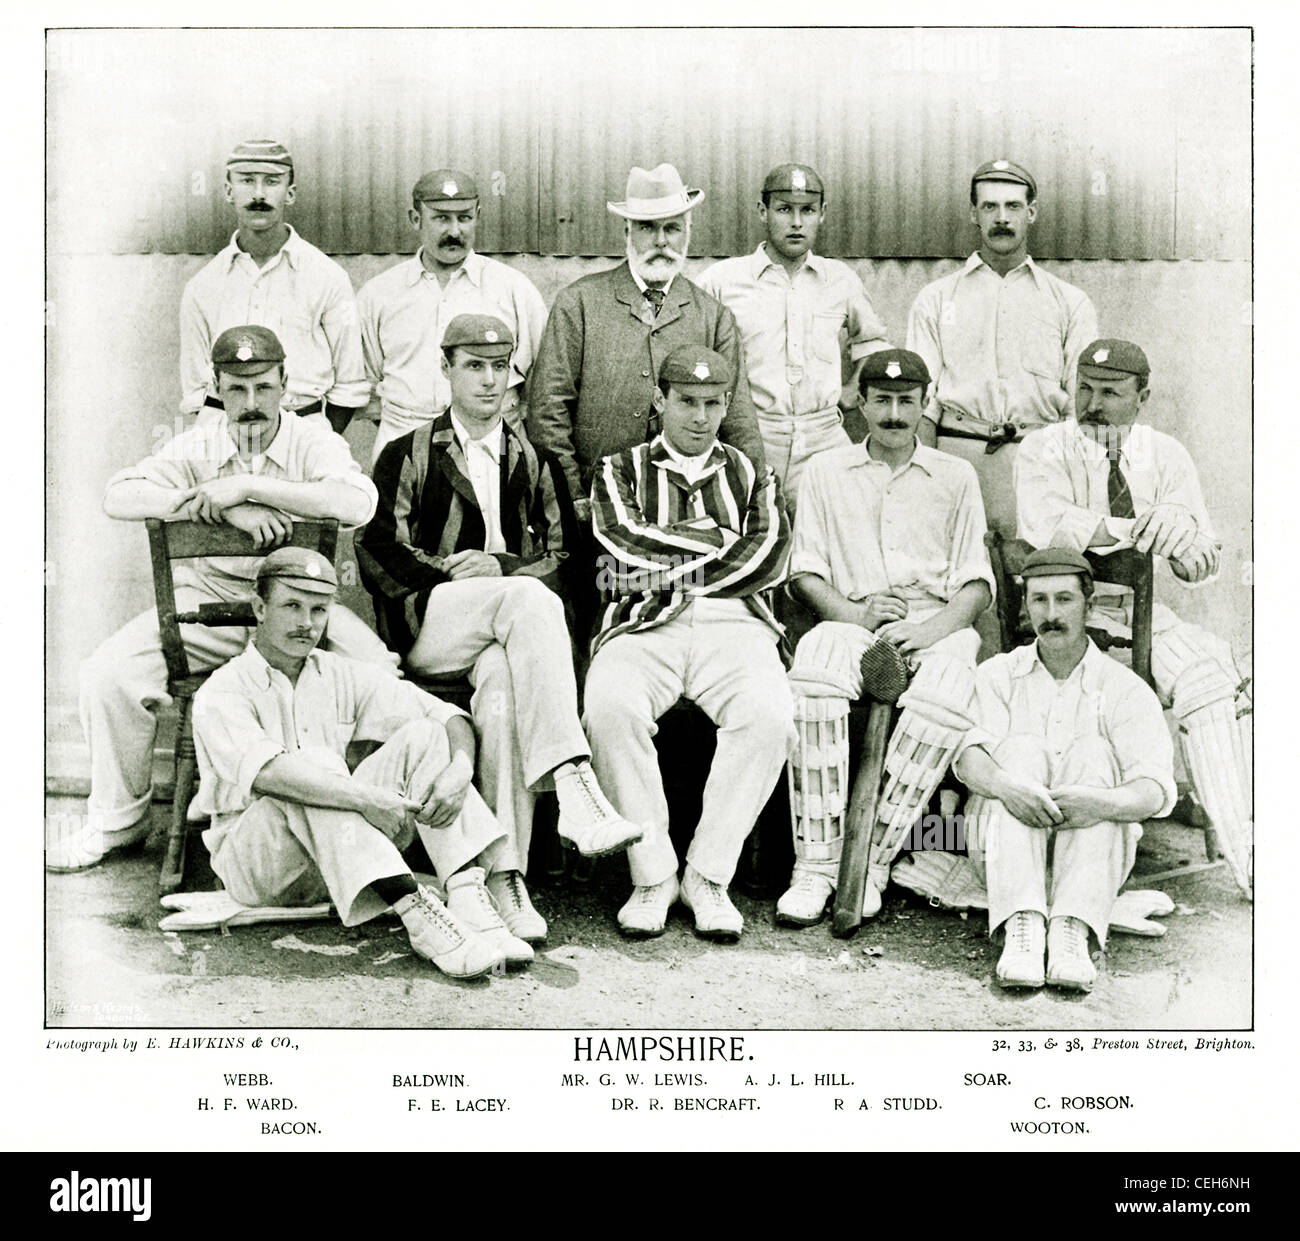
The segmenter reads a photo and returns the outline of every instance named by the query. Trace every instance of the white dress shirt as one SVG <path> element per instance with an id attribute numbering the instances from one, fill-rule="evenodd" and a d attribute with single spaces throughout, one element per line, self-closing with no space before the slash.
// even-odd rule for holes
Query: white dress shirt
<path id="1" fill-rule="evenodd" d="M 294 410 L 320 399 L 351 408 L 365 406 L 368 396 L 352 283 L 342 268 L 289 227 L 288 241 L 264 267 L 237 246 L 237 235 L 185 285 L 180 307 L 181 412 L 198 413 L 208 395 L 215 395 L 211 353 L 213 342 L 227 328 L 251 324 L 264 326 L 274 332 L 285 349 L 287 380 L 285 404 Z"/>
<path id="2" fill-rule="evenodd" d="M 465 457 L 471 483 L 484 521 L 486 544 L 483 550 L 490 553 L 501 553 L 507 550 L 501 526 L 500 496 L 501 492 L 500 464 L 503 448 L 502 425 L 499 421 L 487 435 L 475 440 L 452 410 L 450 416 L 455 436 Z"/>

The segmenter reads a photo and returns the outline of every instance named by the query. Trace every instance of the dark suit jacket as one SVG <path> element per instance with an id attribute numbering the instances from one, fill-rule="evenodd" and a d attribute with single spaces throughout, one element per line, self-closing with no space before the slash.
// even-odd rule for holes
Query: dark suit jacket
<path id="1" fill-rule="evenodd" d="M 554 303 L 529 378 L 528 436 L 534 444 L 554 454 L 563 468 L 573 496 L 587 497 L 595 467 L 602 458 L 647 441 L 659 430 L 652 416 L 652 397 L 660 364 L 673 349 L 684 343 L 701 343 L 729 359 L 738 378 L 718 437 L 747 454 L 761 474 L 765 461 L 747 380 L 740 334 L 732 312 L 681 274 L 675 277 L 657 316 L 652 316 L 626 262 L 610 270 L 585 276 L 561 290 Z"/>
<path id="2" fill-rule="evenodd" d="M 392 650 L 405 658 L 418 634 L 432 587 L 451 579 L 441 566 L 446 557 L 464 549 L 484 550 L 486 527 L 449 414 L 445 410 L 430 422 L 384 446 L 372 475 L 379 494 L 377 513 L 354 544 L 361 576 L 374 601 L 378 633 Z M 575 520 L 564 475 L 554 458 L 539 452 L 521 435 L 504 424 L 503 453 L 500 466 L 502 532 L 508 551 L 495 554 L 504 575 L 529 573 L 560 593 L 568 552 L 576 538 Z"/>

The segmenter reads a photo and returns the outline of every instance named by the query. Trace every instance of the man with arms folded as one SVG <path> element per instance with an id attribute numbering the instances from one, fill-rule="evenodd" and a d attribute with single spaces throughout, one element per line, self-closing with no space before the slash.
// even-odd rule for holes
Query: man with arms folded
<path id="1" fill-rule="evenodd" d="M 465 314 L 448 323 L 442 346 L 442 369 L 451 404 L 432 421 L 390 442 L 380 455 L 373 475 L 380 494 L 377 513 L 356 546 L 361 573 L 374 599 L 380 631 L 413 672 L 446 677 L 468 670 L 475 687 L 471 710 L 480 739 L 478 782 L 505 835 L 484 854 L 489 890 L 513 933 L 535 943 L 546 937 L 546 923 L 533 906 L 524 885 L 536 789 L 554 783 L 560 808 L 559 834 L 589 857 L 616 852 L 640 838 L 642 829 L 618 816 L 599 789 L 579 719 L 571 645 L 558 588 L 575 527 L 565 479 L 554 459 L 538 451 L 500 416 L 515 342 L 507 324 L 491 316 Z"/>
<path id="2" fill-rule="evenodd" d="M 663 361 L 655 402 L 664 430 L 651 441 L 603 460 L 591 496 L 600 575 L 608 602 L 602 615 L 585 688 L 585 719 L 597 772 L 619 811 L 644 826 L 647 835 L 628 852 L 634 891 L 618 915 L 619 927 L 629 937 L 661 935 L 671 906 L 679 897 L 694 913 L 697 934 L 726 942 L 738 939 L 744 919 L 726 894 L 744 843 L 779 776 L 792 740 L 790 691 L 777 649 L 780 629 L 763 594 L 784 577 L 789 530 L 778 486 L 770 470 L 760 473 L 742 452 L 717 440 L 736 375 L 730 360 L 700 345 L 682 345 Z M 653 742 L 657 721 L 682 695 L 694 701 L 718 726 L 717 744 L 683 878 L 669 836 L 668 809 Z"/>
<path id="3" fill-rule="evenodd" d="M 239 143 L 227 160 L 224 193 L 235 212 L 238 227 L 230 242 L 185 285 L 180 306 L 181 413 L 208 416 L 221 406 L 208 363 L 214 340 L 229 327 L 249 323 L 264 324 L 279 336 L 288 359 L 284 407 L 301 416 L 323 415 L 317 420 L 342 433 L 356 409 L 366 404 L 367 391 L 352 283 L 343 269 L 284 222 L 285 209 L 295 201 L 294 166 L 289 152 L 278 142 L 262 139 Z"/>
<path id="4" fill-rule="evenodd" d="M 1015 484 L 1020 537 L 1037 547 L 1054 545 L 1103 554 L 1131 547 L 1166 559 L 1176 578 L 1191 588 L 1213 580 L 1220 567 L 1220 548 L 1206 509 L 1194 463 L 1178 440 L 1138 421 L 1151 394 L 1148 359 L 1140 346 L 1124 340 L 1099 339 L 1086 346 L 1078 362 L 1076 417 L 1026 436 L 1016 463 Z M 1253 826 L 1247 760 L 1237 716 L 1247 683 L 1239 675 L 1229 645 L 1206 630 L 1179 619 L 1168 607 L 1157 603 L 1153 614 L 1151 665 L 1158 695 L 1179 720 L 1178 736 L 1191 779 L 1226 852 L 1238 886 L 1250 896 Z M 1102 582 L 1090 600 L 1089 624 L 1126 638 L 1131 636 L 1132 592 Z"/>
<path id="5" fill-rule="evenodd" d="M 370 666 L 316 649 L 338 583 L 331 563 L 314 551 L 284 547 L 266 556 L 259 569 L 253 607 L 258 626 L 248 648 L 212 675 L 195 695 L 194 733 L 200 776 L 199 807 L 213 817 L 204 837 L 215 871 L 234 900 L 246 906 L 290 907 L 332 900 L 344 925 L 353 927 L 391 909 L 403 919 L 413 950 L 452 977 L 476 978 L 502 964 L 523 965 L 534 959 L 531 947 L 508 933 L 484 886 L 484 869 L 475 863 L 502 835 L 490 812 L 471 786 L 475 736 L 462 712 Z M 446 904 L 430 889 L 418 884 L 402 855 L 418 834 L 446 893 Z M 381 741 L 382 745 L 350 773 L 344 755 L 353 740 Z"/>
<path id="6" fill-rule="evenodd" d="M 808 165 L 787 163 L 772 169 L 763 182 L 758 210 L 767 237 L 753 254 L 724 260 L 704 271 L 698 284 L 732 311 L 742 332 L 749 384 L 768 463 L 774 470 L 792 512 L 804 464 L 817 452 L 849 443 L 841 415 L 858 404 L 857 368 L 867 354 L 888 347 L 884 330 L 857 275 L 844 263 L 811 252 L 825 215 L 825 191 L 820 176 Z M 847 383 L 843 381 L 841 333 L 845 333 L 854 370 Z"/>
<path id="7" fill-rule="evenodd" d="M 375 512 L 376 492 L 351 456 L 345 442 L 322 422 L 297 418 L 281 408 L 285 385 L 284 351 L 273 331 L 253 324 L 226 330 L 212 349 L 213 383 L 223 405 L 210 419 L 174 438 L 154 455 L 117 473 L 107 484 L 103 508 L 110 517 L 131 520 L 154 518 L 224 522 L 251 533 L 260 548 L 274 547 L 291 533 L 293 518 L 332 518 L 351 526 L 363 524 Z M 106 851 L 139 841 L 147 834 L 156 708 L 167 703 L 167 679 L 156 613 L 152 608 L 125 625 L 81 665 L 80 714 L 91 757 L 91 784 L 86 831 L 46 846 L 47 870 L 78 870 L 97 863 Z M 176 575 L 178 609 L 193 610 L 201 603 L 245 601 L 252 597 L 256 558 L 219 557 L 182 564 Z M 338 651 L 380 666 L 391 677 L 398 661 L 356 615 L 336 604 L 330 617 L 329 642 Z M 186 626 L 181 631 L 190 665 L 196 670 L 214 667 L 241 651 L 249 639 L 247 629 Z"/>
<path id="8" fill-rule="evenodd" d="M 524 385 L 546 322 L 546 306 L 530 279 L 507 264 L 478 254 L 473 248 L 480 215 L 479 192 L 474 178 L 460 170 L 440 169 L 423 174 L 413 188 L 409 220 L 421 240 L 416 255 L 369 280 L 358 293 L 357 302 L 367 378 L 380 397 L 380 422 L 373 450 L 372 465 L 388 442 L 432 420 L 450 401 L 450 392 L 441 368 L 441 347 L 447 326 L 461 313 L 489 314 L 506 322 L 515 340 L 502 416 L 513 426 L 522 420 Z"/>
<path id="9" fill-rule="evenodd" d="M 1006 928 L 996 975 L 1002 987 L 1091 990 L 1097 974 L 1089 953 L 1089 932 L 1104 950 L 1112 905 L 1132 866 L 1143 819 L 1167 814 L 1175 801 L 1171 744 L 1157 698 L 1139 677 L 1101 652 L 1088 637 L 1084 623 L 1094 582 L 1088 562 L 1073 548 L 1051 547 L 1030 554 L 1023 567 L 1027 608 L 1037 642 L 990 658 L 976 669 L 976 726 L 965 740 L 953 768 L 973 794 L 967 805 L 967 840 L 972 859 L 986 871 L 990 934 Z"/>
<path id="10" fill-rule="evenodd" d="M 922 358 L 902 349 L 870 354 L 860 369 L 861 407 L 870 432 L 863 444 L 828 450 L 808 463 L 790 562 L 790 592 L 822 619 L 800 642 L 790 671 L 799 741 L 791 761 L 791 809 L 796 860 L 790 887 L 777 903 L 777 920 L 788 925 L 811 925 L 821 920 L 837 882 L 848 803 L 847 723 L 850 703 L 868 693 L 902 707 L 885 754 L 887 777 L 872 838 L 863 912 L 868 917 L 878 912 L 891 864 L 937 786 L 970 723 L 974 667 L 980 640 L 972 625 L 990 602 L 993 580 L 984 545 L 984 515 L 975 473 L 967 463 L 919 443 L 916 434 L 930 377 Z"/>

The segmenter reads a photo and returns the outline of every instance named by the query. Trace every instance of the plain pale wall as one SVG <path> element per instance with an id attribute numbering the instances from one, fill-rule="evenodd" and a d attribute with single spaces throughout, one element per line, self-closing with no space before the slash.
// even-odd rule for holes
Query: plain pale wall
<path id="1" fill-rule="evenodd" d="M 183 285 L 207 260 L 207 256 L 51 256 L 48 263 L 47 412 L 47 732 L 53 742 L 50 776 L 85 774 L 57 769 L 80 738 L 75 719 L 77 664 L 100 640 L 153 601 L 144 525 L 110 520 L 101 511 L 104 484 L 114 471 L 147 455 L 178 430 L 178 308 Z M 1219 581 L 1193 592 L 1162 571 L 1157 595 L 1183 616 L 1228 637 L 1246 674 L 1251 667 L 1251 349 L 1249 264 L 1223 261 L 1044 263 L 1053 273 L 1085 290 L 1096 304 L 1101 334 L 1133 339 L 1144 347 L 1152 364 L 1152 395 L 1146 415 L 1151 424 L 1180 438 L 1197 463 L 1206 500 L 1225 549 Z M 853 261 L 895 343 L 904 343 L 908 308 L 922 285 L 958 266 L 955 260 Z M 531 277 L 549 305 L 559 289 L 586 272 L 611 266 L 611 260 L 512 256 L 507 260 Z M 340 259 L 356 287 L 404 256 L 366 255 Z M 374 426 L 357 418 L 347 436 L 360 463 L 367 464 Z M 345 586 L 342 599 L 370 619 L 369 600 L 360 585 Z M 339 556 L 344 583 L 357 581 L 346 538 Z M 691 260 L 686 271 L 693 275 L 714 260 Z"/>

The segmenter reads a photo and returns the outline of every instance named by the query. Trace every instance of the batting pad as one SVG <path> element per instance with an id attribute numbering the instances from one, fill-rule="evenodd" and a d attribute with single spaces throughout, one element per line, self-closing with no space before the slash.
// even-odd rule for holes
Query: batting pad
<path id="1" fill-rule="evenodd" d="M 873 635 L 862 627 L 844 622 L 820 622 L 799 641 L 789 674 L 797 695 L 817 697 L 838 697 L 855 701 L 861 694 L 861 665 L 865 645 L 874 641 Z"/>
<path id="2" fill-rule="evenodd" d="M 794 719 L 797 735 L 796 747 L 787 767 L 795 854 L 798 861 L 837 864 L 841 852 L 849 785 L 848 702 L 843 698 L 806 697 L 796 693 L 794 700 Z"/>
<path id="3" fill-rule="evenodd" d="M 333 906 L 327 902 L 309 906 L 287 907 L 252 907 L 239 904 L 226 890 L 169 894 L 160 898 L 160 904 L 174 911 L 161 919 L 158 925 L 163 931 L 194 930 L 208 930 L 252 924 L 326 919 L 333 915 Z"/>
<path id="4" fill-rule="evenodd" d="M 1183 719 L 1179 732 L 1184 758 L 1200 800 L 1208 815 L 1238 887 L 1250 900 L 1253 886 L 1253 822 L 1247 793 L 1243 784 L 1244 764 L 1234 706 L 1229 699 L 1199 710 Z"/>

